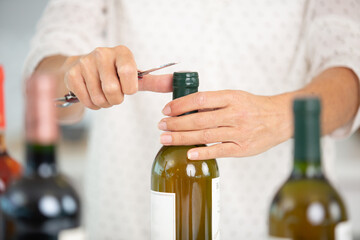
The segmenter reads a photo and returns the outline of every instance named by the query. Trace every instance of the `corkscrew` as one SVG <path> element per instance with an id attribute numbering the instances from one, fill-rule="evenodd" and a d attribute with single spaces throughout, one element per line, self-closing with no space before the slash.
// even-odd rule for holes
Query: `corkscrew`
<path id="1" fill-rule="evenodd" d="M 74 104 L 79 102 L 79 100 L 74 93 L 70 91 L 70 92 L 63 97 L 54 99 L 54 100 L 56 103 L 56 107 L 60 107 L 63 108 L 68 107 Z M 178 63 L 167 63 L 169 64 L 165 64 L 158 67 L 143 71 L 138 71 L 138 79 L 141 79 L 143 76 L 155 71 L 168 67 L 169 67 L 174 65 Z"/>

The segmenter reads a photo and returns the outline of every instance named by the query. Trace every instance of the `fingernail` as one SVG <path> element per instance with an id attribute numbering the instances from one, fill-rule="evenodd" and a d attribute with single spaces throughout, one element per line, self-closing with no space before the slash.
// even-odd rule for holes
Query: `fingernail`
<path id="1" fill-rule="evenodd" d="M 172 143 L 172 136 L 168 134 L 163 134 L 162 136 L 161 134 L 160 141 L 162 144 L 168 144 Z"/>
<path id="2" fill-rule="evenodd" d="M 171 114 L 171 110 L 170 106 L 166 106 L 162 111 L 163 114 L 166 115 L 170 115 Z"/>
<path id="3" fill-rule="evenodd" d="M 189 157 L 187 158 L 191 160 L 195 160 L 199 157 L 199 153 L 196 151 L 188 151 L 187 156 Z"/>
<path id="4" fill-rule="evenodd" d="M 160 121 L 158 124 L 158 128 L 161 130 L 167 130 L 167 123 L 164 121 Z"/>

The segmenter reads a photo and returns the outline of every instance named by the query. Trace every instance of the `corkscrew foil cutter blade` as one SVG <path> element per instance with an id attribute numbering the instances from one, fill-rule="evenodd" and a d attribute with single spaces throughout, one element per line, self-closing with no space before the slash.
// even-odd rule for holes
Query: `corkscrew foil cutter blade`
<path id="1" fill-rule="evenodd" d="M 71 91 L 63 97 L 54 99 L 57 108 L 58 107 L 63 108 L 68 107 L 74 104 L 79 102 L 78 97 L 77 99 L 76 95 L 72 92 Z M 155 71 L 168 67 L 169 67 L 174 65 L 178 63 L 167 63 L 169 64 L 165 64 L 158 67 L 143 71 L 138 71 L 138 79 L 141 79 L 143 76 Z"/>

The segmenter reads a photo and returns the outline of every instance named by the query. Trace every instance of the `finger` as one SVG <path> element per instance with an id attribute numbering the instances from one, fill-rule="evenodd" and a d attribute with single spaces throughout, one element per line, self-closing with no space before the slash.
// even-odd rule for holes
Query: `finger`
<path id="1" fill-rule="evenodd" d="M 187 154 L 187 157 L 191 160 L 205 160 L 217 158 L 229 157 L 233 157 L 235 156 L 236 148 L 236 143 L 227 142 L 225 143 L 215 144 L 215 145 L 204 147 L 190 149 Z"/>
<path id="2" fill-rule="evenodd" d="M 218 91 L 200 92 L 188 95 L 174 100 L 167 104 L 164 108 L 162 112 L 166 115 L 173 116 L 177 116 L 191 111 L 204 109 L 215 108 L 221 108 L 226 107 L 231 100 L 232 95 L 229 91 L 225 90 L 223 91 Z"/>
<path id="3" fill-rule="evenodd" d="M 184 145 L 205 144 L 212 143 L 229 141 L 234 140 L 235 136 L 235 132 L 233 128 L 225 127 L 220 128 L 206 129 L 204 130 L 184 132 L 167 132 L 162 134 L 160 138 L 160 142 L 164 145 Z"/>
<path id="4" fill-rule="evenodd" d="M 101 85 L 102 90 L 109 104 L 113 105 L 117 105 L 123 103 L 124 97 L 120 84 L 115 65 L 113 53 L 109 48 L 105 48 L 102 50 L 97 52 L 96 62 L 99 73 Z"/>
<path id="5" fill-rule="evenodd" d="M 143 79 L 139 79 L 139 90 L 142 91 L 163 92 L 161 93 L 172 92 L 173 90 L 172 84 L 173 80 L 173 75 L 171 74 L 165 74 L 163 75 L 146 75 L 141 78 Z"/>
<path id="6" fill-rule="evenodd" d="M 136 64 L 133 55 L 129 49 L 124 46 L 120 46 L 116 48 L 117 53 L 115 65 L 117 70 L 117 74 L 120 80 L 121 88 L 123 93 L 126 94 L 130 95 L 136 93 L 138 90 L 138 73 Z"/>
<path id="7" fill-rule="evenodd" d="M 80 67 L 72 67 L 65 75 L 65 83 L 69 90 L 73 92 L 77 97 L 82 104 L 87 107 L 94 110 L 98 110 L 99 108 L 92 101 L 90 97 L 86 87 L 85 82 L 81 74 L 81 70 Z"/>
<path id="8" fill-rule="evenodd" d="M 204 112 L 200 112 L 182 116 L 176 117 L 170 117 L 162 119 L 159 123 L 158 126 L 160 130 L 169 131 L 190 131 L 197 130 L 214 128 L 219 127 L 231 126 L 230 121 L 227 121 L 227 111 L 224 109 L 219 109 L 211 111 Z"/>
<path id="9" fill-rule="evenodd" d="M 102 108 L 106 108 L 111 106 L 109 102 L 107 100 L 102 90 L 101 84 L 99 76 L 97 69 L 96 63 L 94 59 L 90 57 L 84 57 L 80 59 L 80 65 L 82 74 L 88 91 L 91 99 L 93 103 L 97 106 Z"/>

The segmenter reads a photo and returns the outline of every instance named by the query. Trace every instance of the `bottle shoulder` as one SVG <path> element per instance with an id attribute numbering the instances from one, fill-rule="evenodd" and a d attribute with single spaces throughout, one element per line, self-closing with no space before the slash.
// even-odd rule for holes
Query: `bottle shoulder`
<path id="1" fill-rule="evenodd" d="M 214 178 L 219 176 L 219 172 L 217 163 L 216 159 L 212 159 L 199 161 L 190 160 L 187 158 L 187 154 L 188 150 L 196 147 L 200 147 L 200 145 L 191 145 L 189 146 L 163 146 L 159 151 L 154 160 L 152 170 L 152 175 L 167 176 L 182 176 L 195 177 L 201 177 L 208 176 Z"/>
<path id="2" fill-rule="evenodd" d="M 12 183 L 11 185 L 2 197 L 1 202 L 1 209 L 8 215 L 20 218 L 27 218 L 31 216 L 36 216 L 48 219 L 49 218 L 65 218 L 79 215 L 80 207 L 80 201 L 77 193 L 64 176 L 59 174 L 46 178 L 42 178 L 38 176 L 25 176 Z"/>
<path id="3" fill-rule="evenodd" d="M 271 210 L 277 209 L 277 211 L 286 212 L 291 213 L 296 211 L 296 209 L 302 209 L 305 211 L 313 206 L 317 206 L 329 212 L 328 216 L 335 215 L 340 219 L 347 219 L 347 215 L 344 203 L 340 195 L 332 185 L 325 179 L 310 179 L 292 180 L 288 180 L 278 191 L 272 201 L 271 206 Z"/>
<path id="4" fill-rule="evenodd" d="M 329 181 L 324 177 L 320 177 L 322 178 L 314 178 L 294 179 L 290 178 L 280 187 L 279 191 L 285 193 L 285 192 L 289 194 L 295 194 L 301 192 L 317 193 L 320 194 L 329 193 L 338 194 L 336 190 Z"/>
<path id="5" fill-rule="evenodd" d="M 11 193 L 11 192 L 20 190 L 24 193 L 30 193 L 34 195 L 43 195 L 43 192 L 55 194 L 55 195 L 72 194 L 77 195 L 76 192 L 68 180 L 64 175 L 60 174 L 56 174 L 45 178 L 35 174 L 36 175 L 26 175 L 14 181 L 9 187 L 7 193 Z"/>

